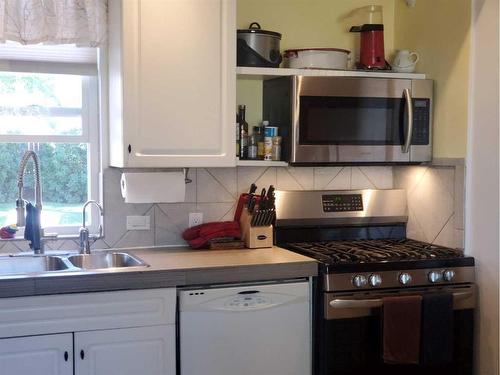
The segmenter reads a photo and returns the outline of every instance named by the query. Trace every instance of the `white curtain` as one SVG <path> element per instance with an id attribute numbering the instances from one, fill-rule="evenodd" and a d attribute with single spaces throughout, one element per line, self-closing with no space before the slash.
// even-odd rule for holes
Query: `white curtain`
<path id="1" fill-rule="evenodd" d="M 0 0 L 0 42 L 14 41 L 24 44 L 36 44 L 40 43 L 55 44 L 76 44 L 80 46 L 98 47 L 105 41 L 107 32 L 107 0 Z"/>

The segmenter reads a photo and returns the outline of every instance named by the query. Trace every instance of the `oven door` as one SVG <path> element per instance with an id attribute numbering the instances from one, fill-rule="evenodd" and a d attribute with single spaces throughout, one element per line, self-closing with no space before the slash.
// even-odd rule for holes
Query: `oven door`
<path id="1" fill-rule="evenodd" d="M 475 305 L 475 289 L 473 285 L 456 287 L 439 288 L 453 294 L 454 298 L 454 347 L 453 362 L 447 365 L 432 367 L 425 367 L 418 365 L 389 365 L 384 363 L 382 357 L 382 322 L 381 317 L 382 297 L 388 295 L 429 293 L 436 289 L 414 289 L 410 292 L 397 290 L 380 293 L 324 293 L 324 315 L 317 329 L 318 356 L 315 360 L 317 364 L 316 374 L 324 375 L 354 375 L 365 374 L 401 375 L 472 375 L 473 345 L 473 312 Z"/>
<path id="2" fill-rule="evenodd" d="M 405 163 L 427 161 L 431 159 L 431 142 L 430 135 L 432 81 L 424 81 L 414 86 L 419 95 L 427 99 L 412 100 L 412 86 L 414 81 L 407 79 L 355 78 L 335 77 L 313 77 L 295 76 L 292 82 L 293 97 L 292 110 L 292 144 L 291 163 L 308 163 L 367 162 L 372 163 L 395 162 Z M 430 90 L 424 89 L 430 85 Z"/>

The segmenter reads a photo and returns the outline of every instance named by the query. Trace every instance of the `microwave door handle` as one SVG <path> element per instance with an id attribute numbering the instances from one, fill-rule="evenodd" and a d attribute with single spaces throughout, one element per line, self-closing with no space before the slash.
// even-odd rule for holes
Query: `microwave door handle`
<path id="1" fill-rule="evenodd" d="M 414 120 L 413 113 L 413 102 L 410 90 L 408 89 L 404 89 L 403 94 L 406 102 L 407 110 L 407 127 L 406 138 L 405 143 L 402 149 L 403 154 L 404 153 L 408 153 L 410 148 L 412 138 L 413 128 L 413 118 Z"/>
<path id="2" fill-rule="evenodd" d="M 335 299 L 331 301 L 330 300 L 329 305 L 333 308 L 345 309 L 354 308 L 374 308 L 383 306 L 383 299 L 354 299 L 350 300 L 346 299 Z M 466 291 L 468 292 L 458 292 L 452 293 L 454 300 L 460 300 L 469 298 L 472 296 L 472 292 Z"/>

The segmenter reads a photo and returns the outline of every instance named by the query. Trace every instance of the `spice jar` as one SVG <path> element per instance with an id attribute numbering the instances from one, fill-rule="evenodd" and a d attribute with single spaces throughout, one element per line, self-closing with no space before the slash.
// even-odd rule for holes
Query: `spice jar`
<path id="1" fill-rule="evenodd" d="M 271 157 L 273 161 L 277 161 L 281 160 L 281 147 L 282 137 L 280 136 L 274 136 L 272 139 L 272 150 Z"/>

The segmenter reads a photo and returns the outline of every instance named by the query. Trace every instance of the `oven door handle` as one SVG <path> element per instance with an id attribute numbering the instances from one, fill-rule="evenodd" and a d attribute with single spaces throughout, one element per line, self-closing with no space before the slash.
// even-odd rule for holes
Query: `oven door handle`
<path id="1" fill-rule="evenodd" d="M 414 117 L 413 102 L 412 96 L 410 90 L 406 88 L 403 92 L 404 97 L 406 102 L 407 112 L 407 131 L 406 136 L 405 143 L 402 148 L 402 153 L 408 153 L 410 148 L 412 138 L 413 130 Z"/>
<path id="2" fill-rule="evenodd" d="M 329 304 L 332 308 L 344 309 L 365 308 L 375 308 L 383 306 L 383 299 L 335 299 L 329 302 Z M 473 296 L 473 292 L 457 292 L 452 294 L 455 301 L 469 298 Z"/>

